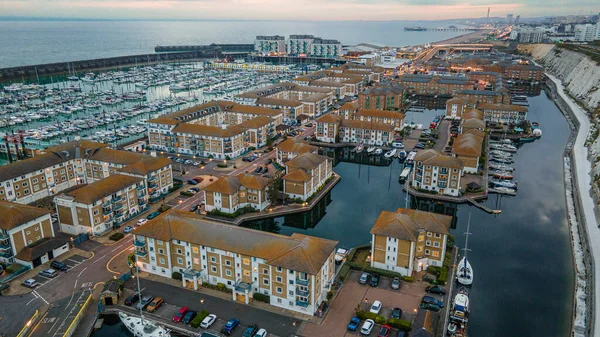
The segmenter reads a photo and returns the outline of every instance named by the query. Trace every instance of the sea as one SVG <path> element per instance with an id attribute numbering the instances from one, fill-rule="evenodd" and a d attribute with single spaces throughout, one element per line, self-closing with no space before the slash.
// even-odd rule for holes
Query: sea
<path id="1" fill-rule="evenodd" d="M 0 20 L 0 64 L 0 68 L 131 55 L 153 53 L 155 45 L 202 45 L 214 43 L 252 43 L 257 35 L 272 35 L 309 34 L 325 38 L 337 39 L 344 45 L 351 45 L 361 43 L 374 43 L 387 46 L 402 46 L 423 44 L 447 39 L 461 35 L 466 32 L 404 31 L 405 26 L 420 26 L 430 28 L 447 27 L 449 23 L 441 21 L 246 21 L 48 21 L 6 20 Z"/>

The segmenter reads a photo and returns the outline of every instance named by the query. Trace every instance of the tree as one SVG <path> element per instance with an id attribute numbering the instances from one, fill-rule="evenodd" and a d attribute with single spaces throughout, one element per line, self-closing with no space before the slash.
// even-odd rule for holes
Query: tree
<path id="1" fill-rule="evenodd" d="M 267 148 L 271 148 L 273 145 L 273 137 L 269 135 L 270 136 L 267 136 L 266 144 Z"/>
<path id="2" fill-rule="evenodd" d="M 278 177 L 274 177 L 269 183 L 267 193 L 267 199 L 271 204 L 275 204 L 278 202 L 279 198 L 279 194 L 281 190 L 282 186 L 282 179 Z"/>

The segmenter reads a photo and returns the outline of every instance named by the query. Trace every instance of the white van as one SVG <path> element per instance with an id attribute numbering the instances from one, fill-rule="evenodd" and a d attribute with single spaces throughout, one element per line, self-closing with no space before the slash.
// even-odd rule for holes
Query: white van
<path id="1" fill-rule="evenodd" d="M 398 149 L 402 149 L 404 148 L 404 144 L 401 142 L 393 142 L 392 145 L 392 147 Z"/>

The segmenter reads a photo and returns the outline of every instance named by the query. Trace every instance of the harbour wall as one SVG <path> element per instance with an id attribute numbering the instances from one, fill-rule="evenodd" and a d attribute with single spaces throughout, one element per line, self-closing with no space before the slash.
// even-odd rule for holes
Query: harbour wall
<path id="1" fill-rule="evenodd" d="M 576 283 L 573 301 L 572 330 L 571 337 L 594 337 L 595 318 L 594 314 L 596 298 L 595 279 L 595 262 L 591 247 L 585 219 L 581 193 L 589 193 L 589 191 L 580 191 L 577 184 L 577 163 L 574 156 L 573 150 L 576 138 L 580 129 L 580 123 L 574 112 L 562 96 L 558 94 L 557 84 L 550 78 L 547 82 L 551 97 L 564 115 L 569 125 L 571 132 L 564 153 L 564 177 L 568 218 L 568 224 L 570 232 L 572 245 L 572 256 L 575 268 Z"/>
<path id="2" fill-rule="evenodd" d="M 74 72 L 78 74 L 91 71 L 110 68 L 128 67 L 140 65 L 170 62 L 199 60 L 213 58 L 223 56 L 220 47 L 212 46 L 204 46 L 203 49 L 192 51 L 155 54 L 146 54 L 97 59 L 36 65 L 6 68 L 0 69 L 0 82 L 19 81 L 34 79 L 39 76 L 64 75 Z"/>

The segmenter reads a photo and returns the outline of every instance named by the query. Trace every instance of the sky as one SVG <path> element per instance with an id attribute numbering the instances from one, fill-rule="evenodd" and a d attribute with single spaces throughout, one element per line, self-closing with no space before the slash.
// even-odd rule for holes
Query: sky
<path id="1" fill-rule="evenodd" d="M 429 0 L 0 0 L 0 16 L 112 19 L 164 19 L 217 20 L 224 19 L 247 20 L 433 20 L 486 17 L 487 7 L 491 7 L 490 17 L 504 17 L 509 13 L 523 17 L 534 17 L 571 14 L 581 15 L 596 14 L 600 11 L 600 0 L 576 0 L 577 6 L 573 6 L 575 0 Z"/>

